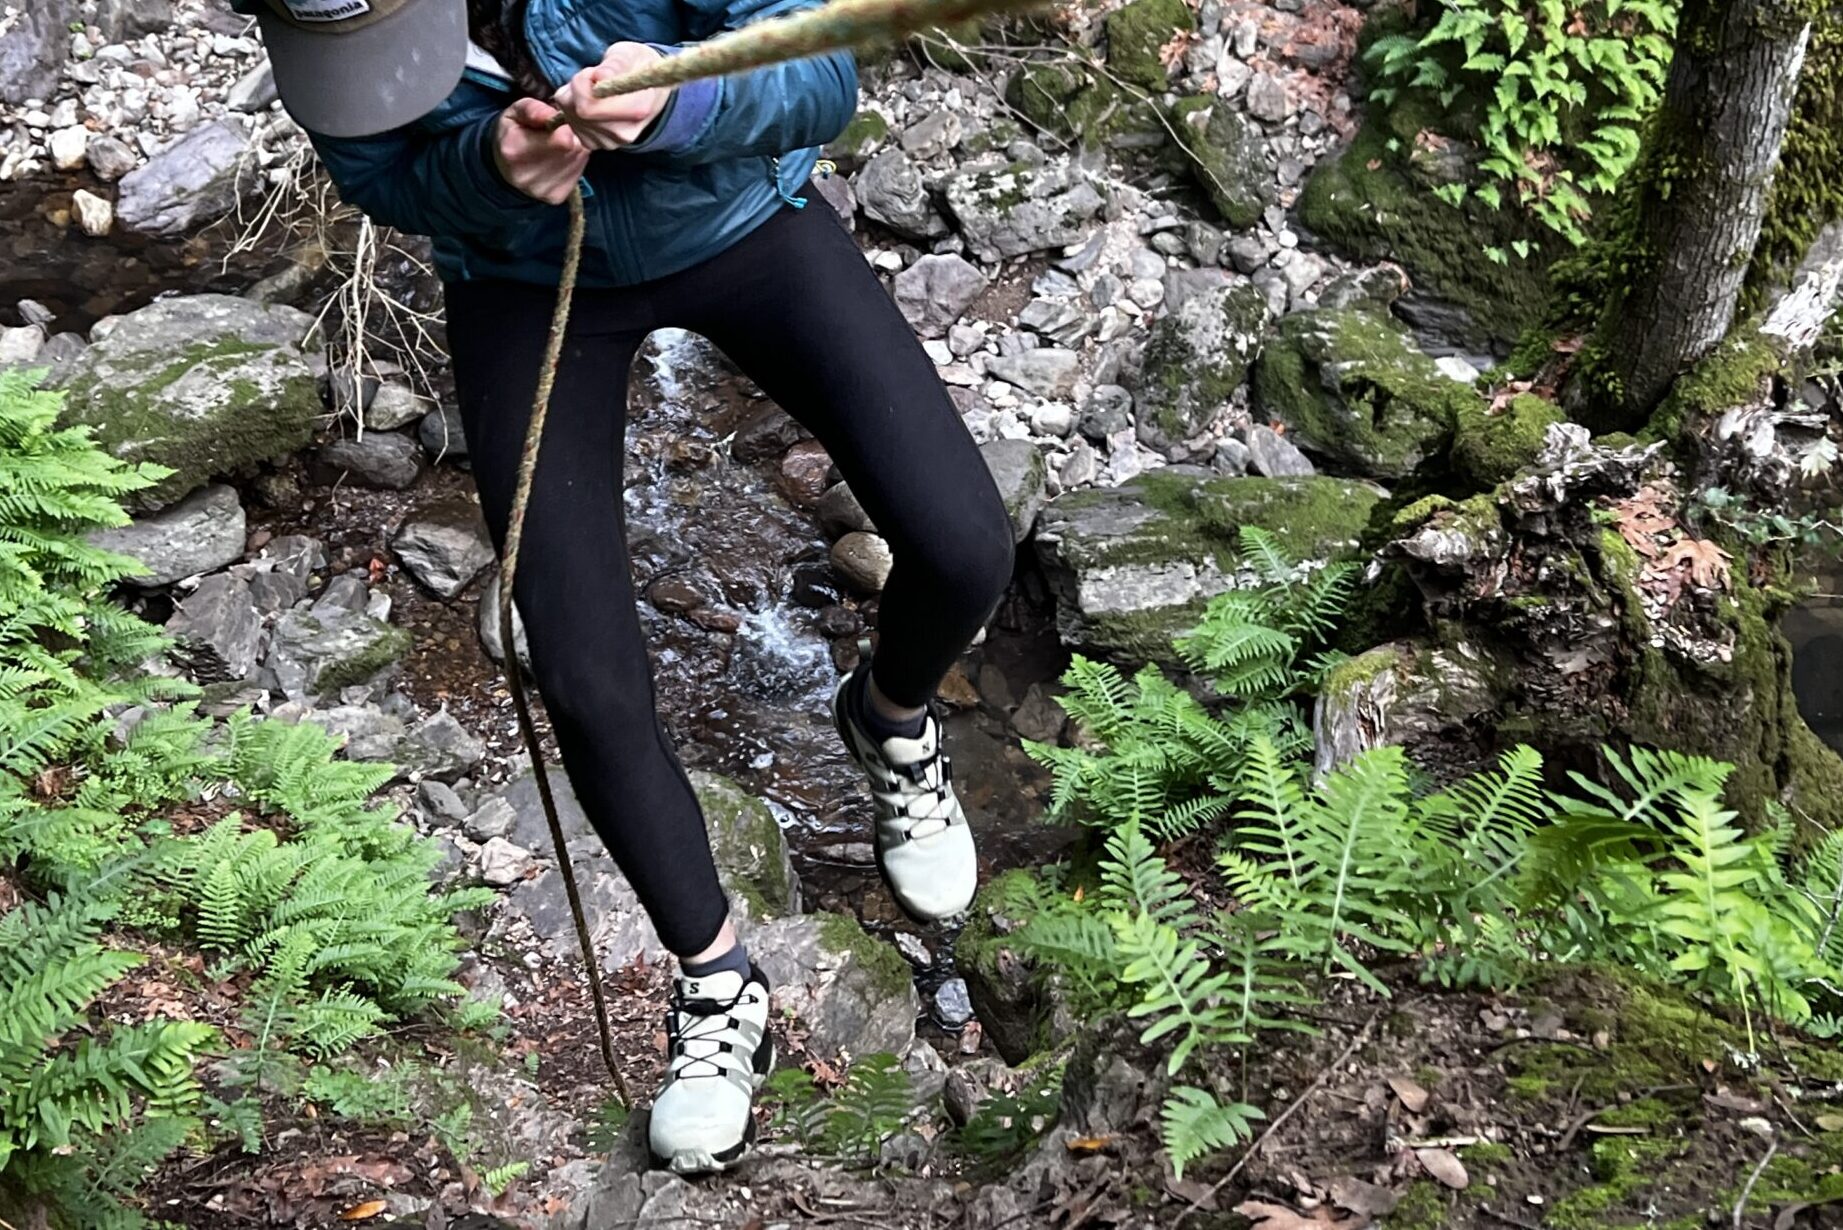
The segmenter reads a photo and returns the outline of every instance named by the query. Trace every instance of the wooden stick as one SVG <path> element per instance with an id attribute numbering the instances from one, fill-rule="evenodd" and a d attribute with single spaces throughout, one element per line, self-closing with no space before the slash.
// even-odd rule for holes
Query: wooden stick
<path id="1" fill-rule="evenodd" d="M 594 93 L 601 98 L 684 84 L 692 81 L 731 75 L 775 64 L 892 41 L 923 30 L 991 14 L 1020 11 L 1037 6 L 1042 0 L 833 0 L 828 4 L 783 18 L 760 22 L 716 37 L 642 67 L 597 83 Z M 560 114 L 550 122 L 553 129 L 567 121 Z"/>

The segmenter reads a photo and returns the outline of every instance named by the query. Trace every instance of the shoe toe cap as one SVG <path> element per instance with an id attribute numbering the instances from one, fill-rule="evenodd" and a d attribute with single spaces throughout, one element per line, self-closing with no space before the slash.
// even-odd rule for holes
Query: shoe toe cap
<path id="1" fill-rule="evenodd" d="M 965 824 L 958 824 L 930 837 L 910 840 L 889 850 L 884 857 L 884 866 L 891 888 L 905 909 L 912 914 L 931 919 L 945 919 L 967 911 L 978 887 L 977 855 L 971 831 Z"/>

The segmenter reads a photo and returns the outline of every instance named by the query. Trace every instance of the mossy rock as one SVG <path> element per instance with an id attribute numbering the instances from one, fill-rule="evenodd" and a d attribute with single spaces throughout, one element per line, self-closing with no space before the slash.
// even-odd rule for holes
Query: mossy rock
<path id="1" fill-rule="evenodd" d="M 1161 317 L 1153 326 L 1145 350 L 1137 402 L 1137 433 L 1141 442 L 1154 449 L 1168 449 L 1199 433 L 1224 407 L 1239 387 L 1258 351 L 1270 317 L 1266 296 L 1250 283 L 1238 282 L 1192 294 L 1177 311 Z"/>
<path id="2" fill-rule="evenodd" d="M 840 134 L 824 148 L 826 156 L 839 164 L 842 170 L 851 171 L 888 143 L 890 136 L 888 121 L 880 112 L 866 108 L 858 111 Z"/>
<path id="3" fill-rule="evenodd" d="M 727 777 L 696 770 L 689 775 L 706 820 L 713 856 L 726 889 L 734 900 L 758 920 L 797 913 L 800 908 L 800 891 L 784 833 L 768 805 Z"/>
<path id="4" fill-rule="evenodd" d="M 287 611 L 274 628 L 266 667 L 286 696 L 296 700 L 331 695 L 343 688 L 366 683 L 394 667 L 412 646 L 409 632 L 360 612 L 335 609 L 315 613 L 299 610 Z"/>
<path id="5" fill-rule="evenodd" d="M 1413 147 L 1413 130 L 1403 136 L 1390 129 L 1391 118 L 1413 120 L 1403 128 L 1417 127 L 1421 117 L 1372 111 L 1362 131 L 1341 154 L 1321 160 L 1300 195 L 1297 208 L 1302 223 L 1322 239 L 1362 259 L 1395 261 L 1407 271 L 1415 284 L 1398 309 L 1419 326 L 1468 347 L 1510 346 L 1531 326 L 1540 323 L 1550 294 L 1549 265 L 1563 241 L 1538 233 L 1534 225 L 1511 210 L 1493 210 L 1472 199 L 1457 208 L 1434 195 L 1431 186 L 1407 170 L 1389 145 Z M 1530 258 L 1517 257 L 1511 245 L 1519 241 L 1538 243 Z M 1505 264 L 1487 258 L 1487 248 L 1505 253 Z"/>
<path id="6" fill-rule="evenodd" d="M 1227 226 L 1239 230 L 1257 226 L 1267 208 L 1279 201 L 1272 151 L 1256 124 L 1222 100 L 1205 96 L 1191 96 L 1179 100 L 1171 107 L 1170 122 L 1198 182 Z"/>
<path id="7" fill-rule="evenodd" d="M 1479 403 L 1478 393 L 1449 379 L 1392 318 L 1358 309 L 1320 309 L 1288 315 L 1256 364 L 1254 389 L 1262 412 L 1287 424 L 1300 445 L 1362 475 L 1391 480 L 1404 478 L 1446 450 L 1462 408 Z"/>
<path id="8" fill-rule="evenodd" d="M 773 921 L 751 929 L 748 939 L 749 952 L 773 984 L 775 1009 L 795 1016 L 807 1030 L 808 1053 L 828 1058 L 842 1054 L 859 1057 L 883 1052 L 905 1057 L 914 1040 L 914 1026 L 920 1007 L 908 964 L 894 947 L 867 933 L 855 918 L 823 911 Z"/>
<path id="9" fill-rule="evenodd" d="M 1029 65 L 1012 75 L 1006 87 L 1006 100 L 1029 122 L 1061 138 L 1092 146 L 1137 147 L 1160 144 L 1167 135 L 1154 108 L 1085 66 L 1057 61 Z"/>
<path id="10" fill-rule="evenodd" d="M 292 308 L 219 295 L 199 295 L 160 300 L 121 318 L 106 335 L 53 373 L 53 382 L 69 391 L 61 422 L 89 425 L 104 448 L 123 461 L 158 463 L 173 473 L 137 498 L 142 505 L 156 507 L 175 501 L 214 478 L 257 462 L 282 457 L 307 445 L 322 408 L 316 379 L 300 347 L 314 327 L 313 318 Z"/>
<path id="11" fill-rule="evenodd" d="M 1050 503 L 1039 522 L 1038 553 L 1057 600 L 1057 623 L 1064 642 L 1072 648 L 1131 661 L 1171 660 L 1171 638 L 1194 627 L 1208 599 L 1249 579 L 1238 566 L 1238 536 L 1243 525 L 1267 529 L 1294 557 L 1318 564 L 1352 555 L 1381 492 L 1361 482 L 1320 476 L 1300 478 L 1224 478 L 1186 467 L 1169 467 L 1116 487 L 1069 492 Z"/>
<path id="12" fill-rule="evenodd" d="M 1541 449 L 1548 426 L 1567 418 L 1555 404 L 1530 394 L 1519 394 L 1500 410 L 1495 410 L 1482 399 L 1468 399 L 1458 407 L 1451 458 L 1455 471 L 1474 487 L 1487 488 L 1504 481 L 1533 462 Z"/>
<path id="13" fill-rule="evenodd" d="M 1161 50 L 1180 34 L 1188 34 L 1195 30 L 1196 18 L 1184 0 L 1131 0 L 1106 18 L 1107 52 L 1106 60 L 1109 71 L 1126 82 L 1154 92 L 1165 90 L 1169 74 L 1161 58 Z"/>
<path id="14" fill-rule="evenodd" d="M 1074 1019 L 1060 1001 L 1053 983 L 1046 982 L 1028 959 L 1006 936 L 1027 918 L 1019 915 L 1017 903 L 1031 900 L 1038 892 L 1033 871 L 1014 868 L 983 884 L 968 913 L 967 921 L 954 943 L 955 964 L 967 984 L 971 1000 L 989 1039 L 1009 1064 L 1017 1065 L 1054 1046 L 1074 1032 Z"/>

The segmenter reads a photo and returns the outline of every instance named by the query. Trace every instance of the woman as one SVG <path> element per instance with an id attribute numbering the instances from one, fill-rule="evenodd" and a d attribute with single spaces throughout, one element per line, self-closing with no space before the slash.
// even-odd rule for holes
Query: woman
<path id="1" fill-rule="evenodd" d="M 565 244 L 567 195 L 580 183 L 586 198 L 587 234 L 580 281 L 531 502 L 516 593 L 534 669 L 576 795 L 681 966 L 670 1024 L 670 1064 L 649 1128 L 655 1158 L 683 1173 L 721 1169 L 741 1157 L 752 1134 L 751 1098 L 772 1065 L 765 980 L 736 941 L 697 801 L 659 720 L 625 549 L 621 491 L 625 385 L 636 349 L 650 331 L 671 325 L 704 334 L 820 440 L 891 545 L 895 564 L 882 600 L 877 653 L 838 686 L 832 708 L 845 748 L 870 778 L 878 863 L 899 904 L 920 922 L 963 912 L 975 891 L 975 852 L 929 705 L 940 679 L 989 616 L 1010 575 L 1014 547 L 1002 502 L 930 361 L 829 207 L 801 197 L 820 146 L 840 132 L 856 108 L 856 67 L 844 53 L 660 91 L 596 100 L 594 82 L 744 23 L 808 6 L 815 0 L 237 0 L 258 16 L 284 103 L 307 131 L 345 199 L 381 223 L 432 236 L 445 291 L 452 363 L 482 507 L 494 535 L 502 540 Z"/>

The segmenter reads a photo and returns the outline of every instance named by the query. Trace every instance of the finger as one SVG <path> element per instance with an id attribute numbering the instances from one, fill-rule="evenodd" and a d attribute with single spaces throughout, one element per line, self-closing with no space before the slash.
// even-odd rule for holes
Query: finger
<path id="1" fill-rule="evenodd" d="M 514 102 L 509 110 L 510 117 L 522 128 L 537 131 L 545 131 L 557 113 L 557 109 L 535 98 L 523 97 Z"/>

